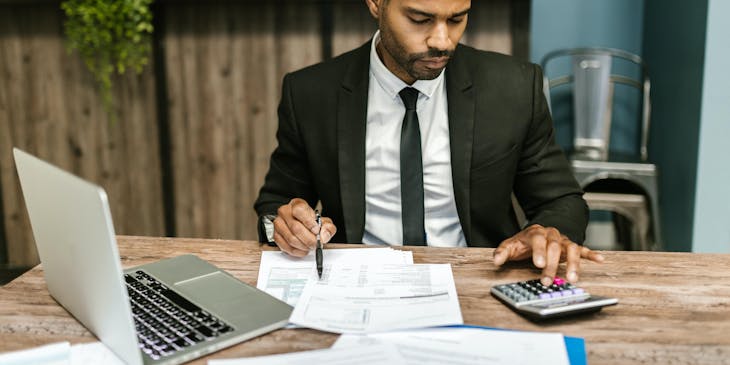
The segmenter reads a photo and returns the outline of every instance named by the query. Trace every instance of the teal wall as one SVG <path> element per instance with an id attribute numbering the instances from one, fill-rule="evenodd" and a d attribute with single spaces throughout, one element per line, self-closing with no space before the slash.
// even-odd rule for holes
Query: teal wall
<path id="1" fill-rule="evenodd" d="M 699 137 L 705 55 L 705 40 L 707 9 L 707 0 L 645 0 L 643 54 L 652 77 L 652 89 L 653 111 L 649 154 L 658 167 L 661 175 L 659 187 L 661 196 L 660 201 L 663 224 L 663 235 L 666 249 L 673 251 L 690 251 L 692 247 Z"/>
<path id="2" fill-rule="evenodd" d="M 707 25 L 704 70 L 702 93 L 699 157 L 697 172 L 696 195 L 692 252 L 730 252 L 730 164 L 728 142 L 730 135 L 730 71 L 730 44 L 727 39 L 730 34 L 730 24 L 727 20 L 730 15 L 730 0 L 709 0 L 707 15 Z"/>

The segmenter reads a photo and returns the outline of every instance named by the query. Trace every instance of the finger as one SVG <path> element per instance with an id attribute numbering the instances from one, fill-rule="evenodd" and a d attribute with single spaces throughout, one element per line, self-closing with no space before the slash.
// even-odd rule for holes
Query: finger
<path id="1" fill-rule="evenodd" d="M 501 266 L 507 261 L 511 254 L 513 247 L 516 243 L 515 239 L 510 238 L 502 242 L 495 250 L 493 254 L 493 261 L 496 266 Z"/>
<path id="2" fill-rule="evenodd" d="M 583 246 L 581 249 L 581 254 L 580 252 L 581 257 L 595 262 L 600 263 L 604 262 L 605 260 L 604 256 Z"/>
<path id="3" fill-rule="evenodd" d="M 304 225 L 310 233 L 315 234 L 319 232 L 319 226 L 316 220 L 316 215 L 314 209 L 305 201 L 301 199 L 291 200 L 290 204 L 292 208 L 292 213 L 293 217 Z"/>
<path id="4" fill-rule="evenodd" d="M 547 247 L 546 264 L 543 270 L 542 274 L 543 278 L 541 280 L 542 284 L 546 286 L 551 285 L 556 274 L 560 260 L 562 248 L 560 244 L 556 242 L 548 242 Z"/>
<path id="5" fill-rule="evenodd" d="M 300 227 L 299 230 L 302 230 L 300 223 L 291 217 L 287 220 L 283 216 L 278 216 L 274 221 L 274 231 L 280 235 L 285 243 L 293 248 L 308 252 L 310 248 L 300 240 L 296 234 L 292 231 L 292 227 Z"/>
<path id="6" fill-rule="evenodd" d="M 301 199 L 293 199 L 289 205 L 291 208 L 291 219 L 286 222 L 291 231 L 304 246 L 298 248 L 307 250 L 316 248 L 316 233 L 319 232 L 319 227 L 316 221 L 314 210 L 309 206 L 307 202 Z"/>
<path id="7" fill-rule="evenodd" d="M 566 270 L 566 279 L 571 283 L 576 283 L 578 280 L 578 274 L 580 270 L 581 250 L 580 246 L 568 240 L 565 241 L 568 241 L 566 252 L 567 259 Z"/>
<path id="8" fill-rule="evenodd" d="M 321 219 L 322 221 L 322 230 L 320 236 L 321 241 L 324 243 L 328 243 L 336 233 L 337 229 L 332 220 L 325 217 Z"/>
<path id="9" fill-rule="evenodd" d="M 547 231 L 539 226 L 535 226 L 530 229 L 529 236 L 529 244 L 532 248 L 532 253 L 533 263 L 536 267 L 540 268 L 544 268 L 546 264 L 546 247 L 548 242 L 547 235 Z"/>
<path id="10" fill-rule="evenodd" d="M 277 245 L 280 249 L 282 251 L 292 256 L 301 257 L 306 256 L 308 252 L 297 249 L 289 245 L 283 237 L 279 233 L 275 231 L 274 234 L 274 240 Z"/>

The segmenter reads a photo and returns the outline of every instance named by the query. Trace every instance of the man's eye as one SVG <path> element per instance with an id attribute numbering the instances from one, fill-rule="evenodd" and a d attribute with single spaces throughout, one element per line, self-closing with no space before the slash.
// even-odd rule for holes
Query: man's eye
<path id="1" fill-rule="evenodd" d="M 415 24 L 425 24 L 429 22 L 431 20 L 428 18 L 420 19 L 416 19 L 412 18 L 409 20 Z"/>
<path id="2" fill-rule="evenodd" d="M 459 17 L 455 18 L 450 18 L 449 21 L 450 23 L 457 24 L 461 23 L 464 19 L 464 17 Z"/>

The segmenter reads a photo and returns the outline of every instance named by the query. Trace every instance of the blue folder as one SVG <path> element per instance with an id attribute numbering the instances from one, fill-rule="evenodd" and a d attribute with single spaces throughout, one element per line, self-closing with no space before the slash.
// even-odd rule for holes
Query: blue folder
<path id="1" fill-rule="evenodd" d="M 584 338 L 564 336 L 564 340 L 569 360 L 570 365 L 587 365 L 587 358 L 585 348 L 585 342 Z M 471 325 L 456 325 L 454 326 L 446 326 L 450 327 L 473 328 L 491 330 L 510 330 L 510 329 Z"/>

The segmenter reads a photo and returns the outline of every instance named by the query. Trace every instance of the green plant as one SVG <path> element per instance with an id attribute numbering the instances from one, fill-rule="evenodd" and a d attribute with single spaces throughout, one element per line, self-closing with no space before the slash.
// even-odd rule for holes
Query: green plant
<path id="1" fill-rule="evenodd" d="M 97 81 L 104 106 L 108 113 L 113 118 L 112 78 L 114 73 L 121 75 L 131 68 L 140 73 L 148 62 L 149 54 L 151 50 L 152 16 L 150 5 L 153 0 L 64 0 L 60 6 L 66 15 L 64 26 L 70 49 L 76 49 Z"/>

